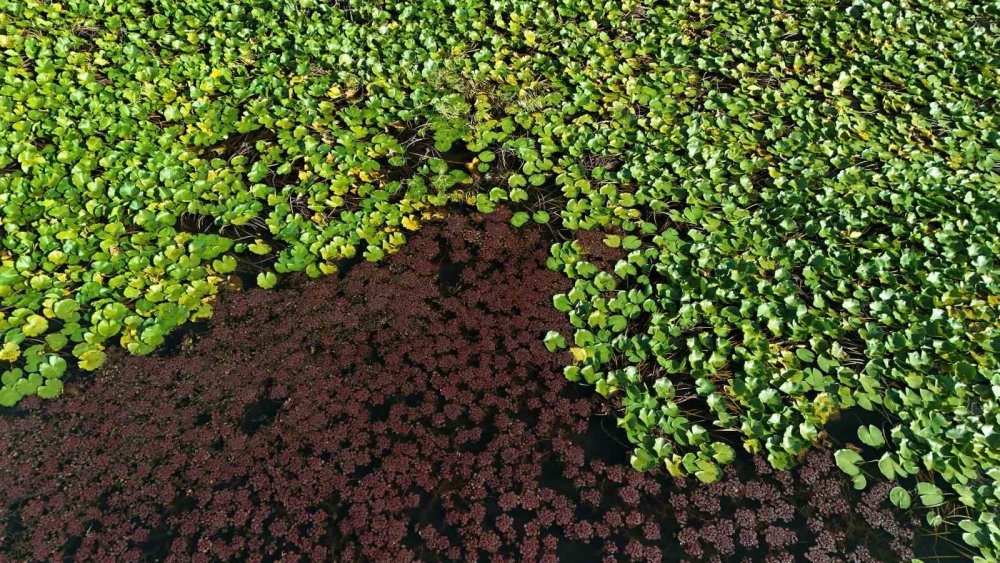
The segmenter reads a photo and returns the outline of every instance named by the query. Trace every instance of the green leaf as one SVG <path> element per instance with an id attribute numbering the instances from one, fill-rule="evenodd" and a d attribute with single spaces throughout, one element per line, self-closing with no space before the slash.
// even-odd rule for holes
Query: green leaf
<path id="1" fill-rule="evenodd" d="M 224 275 L 236 271 L 238 265 L 236 259 L 232 256 L 227 255 L 213 261 L 212 266 L 216 273 Z"/>
<path id="2" fill-rule="evenodd" d="M 251 252 L 257 255 L 264 255 L 269 254 L 272 250 L 271 246 L 265 242 L 261 241 L 256 242 L 248 245 L 247 248 Z"/>
<path id="3" fill-rule="evenodd" d="M 39 373 L 46 379 L 60 378 L 65 372 L 67 365 L 66 361 L 61 357 L 54 355 L 50 355 L 47 360 L 39 365 Z"/>
<path id="4" fill-rule="evenodd" d="M 676 391 L 672 382 L 668 378 L 662 377 L 657 379 L 653 386 L 655 392 L 658 397 L 669 400 L 675 396 Z"/>
<path id="5" fill-rule="evenodd" d="M 630 459 L 630 463 L 635 470 L 642 472 L 650 469 L 656 465 L 656 458 L 647 452 L 637 447 Z"/>
<path id="6" fill-rule="evenodd" d="M 894 480 L 896 476 L 894 465 L 891 454 L 889 452 L 885 452 L 881 457 L 878 463 L 878 467 L 881 473 L 889 480 Z"/>
<path id="7" fill-rule="evenodd" d="M 63 390 L 63 384 L 61 380 L 57 379 L 51 379 L 37 389 L 37 394 L 44 399 L 52 399 L 60 395 Z"/>
<path id="8" fill-rule="evenodd" d="M 544 339 L 544 342 L 547 348 L 550 352 L 554 352 L 560 349 L 563 349 L 567 347 L 567 341 L 561 334 L 555 331 L 548 331 Z"/>
<path id="9" fill-rule="evenodd" d="M 861 306 L 859 302 L 853 299 L 848 299 L 843 302 L 843 307 L 845 310 L 853 315 L 859 315 L 861 311 Z"/>
<path id="10" fill-rule="evenodd" d="M 28 396 L 36 394 L 38 388 L 43 384 L 43 378 L 38 374 L 30 374 L 25 378 L 19 379 L 15 384 L 14 389 L 23 396 Z"/>
<path id="11" fill-rule="evenodd" d="M 376 262 L 380 260 L 385 257 L 384 251 L 380 247 L 374 246 L 369 246 L 364 255 L 367 261 L 372 262 Z"/>
<path id="12" fill-rule="evenodd" d="M 864 460 L 856 451 L 848 449 L 841 449 L 836 451 L 834 455 L 837 466 L 845 473 L 852 477 L 860 474 L 860 469 L 856 466 Z"/>
<path id="13" fill-rule="evenodd" d="M 732 462 L 735 458 L 735 450 L 727 444 L 719 442 L 713 442 L 711 446 L 713 451 L 712 457 L 719 463 L 724 465 Z"/>
<path id="14" fill-rule="evenodd" d="M 492 201 L 484 194 L 479 194 L 476 199 L 476 204 L 477 210 L 483 213 L 490 213 L 494 211 L 497 205 Z"/>
<path id="15" fill-rule="evenodd" d="M 911 504 L 911 497 L 909 492 L 905 489 L 899 486 L 896 486 L 891 489 L 889 493 L 889 499 L 894 505 L 902 509 L 908 509 Z"/>
<path id="16" fill-rule="evenodd" d="M 964 542 L 968 545 L 979 548 L 985 547 L 979 537 L 989 538 L 990 534 L 976 522 L 967 518 L 959 522 L 959 526 L 963 531 L 962 537 Z M 1000 531 L 995 528 L 993 528 L 994 535 L 997 535 L 996 532 Z M 1000 546 L 992 546 L 995 547 L 1000 547 Z"/>
<path id="17" fill-rule="evenodd" d="M 815 356 L 812 351 L 804 348 L 798 348 L 795 352 L 796 356 L 802 361 L 808 363 L 812 363 L 815 358 Z"/>
<path id="18" fill-rule="evenodd" d="M 268 167 L 263 162 L 258 160 L 259 161 L 254 162 L 248 174 L 248 180 L 253 183 L 257 183 L 266 177 L 269 173 Z"/>
<path id="19" fill-rule="evenodd" d="M 867 485 L 867 480 L 866 476 L 862 473 L 855 474 L 851 478 L 852 484 L 854 489 L 859 490 L 863 490 Z"/>
<path id="20" fill-rule="evenodd" d="M 944 498 L 942 491 L 937 486 L 932 483 L 926 482 L 917 482 L 917 493 L 920 498 L 922 504 L 927 507 L 934 507 L 943 504 Z"/>
<path id="21" fill-rule="evenodd" d="M 270 289 L 276 286 L 278 279 L 275 273 L 271 272 L 259 272 L 256 279 L 258 286 L 265 289 Z"/>
<path id="22" fill-rule="evenodd" d="M 859 427 L 857 433 L 860 440 L 865 444 L 869 446 L 879 448 L 885 446 L 885 440 L 881 429 L 873 425 Z"/>
<path id="23" fill-rule="evenodd" d="M 18 379 L 23 375 L 23 371 L 19 368 L 4 370 L 0 376 L 0 385 L 8 387 L 13 387 Z"/>
<path id="24" fill-rule="evenodd" d="M 709 460 L 704 459 L 700 459 L 696 462 L 698 470 L 694 472 L 696 478 L 697 478 L 704 483 L 709 484 L 716 482 L 721 478 L 722 472 L 719 466 L 715 463 Z"/>
<path id="25" fill-rule="evenodd" d="M 0 388 L 0 406 L 5 407 L 12 407 L 18 402 L 19 402 L 23 395 L 12 387 L 3 386 L 5 387 Z"/>
<path id="26" fill-rule="evenodd" d="M 58 318 L 65 321 L 72 322 L 78 318 L 77 312 L 79 309 L 79 305 L 74 299 L 62 299 L 53 305 L 53 311 Z"/>

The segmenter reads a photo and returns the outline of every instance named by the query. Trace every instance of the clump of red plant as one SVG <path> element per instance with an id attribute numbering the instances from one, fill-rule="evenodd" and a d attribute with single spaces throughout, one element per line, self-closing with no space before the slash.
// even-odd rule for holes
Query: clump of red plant
<path id="1" fill-rule="evenodd" d="M 120 357 L 78 396 L 45 403 L 30 398 L 0 419 L 4 471 L 0 472 L 0 550 L 18 560 L 83 559 L 204 561 L 220 559 L 279 560 L 439 559 L 509 561 L 536 560 L 731 560 L 739 557 L 774 560 L 907 559 L 913 533 L 887 505 L 885 487 L 876 487 L 860 499 L 865 508 L 855 513 L 848 504 L 849 488 L 824 453 L 812 454 L 798 472 L 775 474 L 762 465 L 729 471 L 721 482 L 708 486 L 632 471 L 599 401 L 567 383 L 560 372 L 567 357 L 548 353 L 541 340 L 547 330 L 571 331 L 563 315 L 550 307 L 551 295 L 565 290 L 566 279 L 544 268 L 548 243 L 538 229 L 511 230 L 502 212 L 483 218 L 450 217 L 443 225 L 426 227 L 384 266 L 357 265 L 341 279 L 296 280 L 287 289 L 225 294 L 207 331 L 193 343 L 159 357 Z"/>

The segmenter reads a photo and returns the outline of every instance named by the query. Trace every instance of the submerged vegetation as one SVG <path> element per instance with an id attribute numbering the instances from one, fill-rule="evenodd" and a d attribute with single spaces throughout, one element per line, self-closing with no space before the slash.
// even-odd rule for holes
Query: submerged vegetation
<path id="1" fill-rule="evenodd" d="M 785 470 L 827 438 L 825 427 L 847 408 L 876 414 L 834 458 L 860 490 L 877 473 L 899 484 L 888 496 L 899 506 L 927 505 L 927 524 L 958 523 L 966 543 L 990 559 L 1000 545 L 1000 266 L 1000 111 L 1000 3 L 972 1 L 693 0 L 681 3 L 495 0 L 402 2 L 218 0 L 133 2 L 16 0 L 0 6 L 0 51 L 5 69 L 0 90 L 0 370 L 0 404 L 11 407 L 27 396 L 56 397 L 66 372 L 99 368 L 111 343 L 136 354 L 150 354 L 178 325 L 210 317 L 216 293 L 238 276 L 272 288 L 289 272 L 333 273 L 343 261 L 379 260 L 399 250 L 410 234 L 457 205 L 489 212 L 501 203 L 513 207 L 512 224 L 543 223 L 557 233 L 548 266 L 573 279 L 573 288 L 552 298 L 575 329 L 545 337 L 548 347 L 572 352 L 564 375 L 607 396 L 634 448 L 632 465 L 715 482 L 741 446 Z M 578 238 L 595 231 L 614 253 L 586 253 Z"/>

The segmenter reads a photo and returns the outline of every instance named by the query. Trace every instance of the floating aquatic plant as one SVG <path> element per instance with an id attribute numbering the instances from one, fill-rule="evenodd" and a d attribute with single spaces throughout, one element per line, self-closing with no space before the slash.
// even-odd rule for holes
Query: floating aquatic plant
<path id="1" fill-rule="evenodd" d="M 6 69 L 0 84 L 0 365 L 0 404 L 9 406 L 30 395 L 56 396 L 62 388 L 58 357 L 85 371 L 99 368 L 111 343 L 138 355 L 152 352 L 180 325 L 210 316 L 217 293 L 229 276 L 250 274 L 266 287 L 292 271 L 320 276 L 347 259 L 383 260 L 450 203 L 489 212 L 501 204 L 515 205 L 514 225 L 543 222 L 568 236 L 553 246 L 550 265 L 575 282 L 552 301 L 573 323 L 567 378 L 591 386 L 621 407 L 620 423 L 635 446 L 633 465 L 715 481 L 741 444 L 784 470 L 825 439 L 825 426 L 854 406 L 884 414 L 884 423 L 836 456 L 860 488 L 875 471 L 900 482 L 921 481 L 915 498 L 967 506 L 977 515 L 962 524 L 970 544 L 994 558 L 1000 539 L 995 513 L 1000 502 L 1000 322 L 997 79 L 1000 6 L 994 2 L 779 0 L 699 0 L 669 5 L 646 1 L 512 0 L 405 3 L 201 0 L 179 3 L 22 0 L 0 6 L 0 48 Z M 577 239 L 590 230 L 623 254 L 609 268 L 591 260 Z M 933 510 L 929 522 L 944 522 L 944 511 Z"/>

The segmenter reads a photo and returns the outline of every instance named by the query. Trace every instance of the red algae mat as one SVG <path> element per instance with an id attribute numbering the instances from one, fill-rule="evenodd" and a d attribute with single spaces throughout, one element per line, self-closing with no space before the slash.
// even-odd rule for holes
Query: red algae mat
<path id="1" fill-rule="evenodd" d="M 229 293 L 221 297 L 213 321 L 174 349 L 152 357 L 119 357 L 89 382 L 75 384 L 80 393 L 44 403 L 33 397 L 0 417 L 0 554 L 10 560 L 217 561 L 411 560 L 552 561 L 877 561 L 910 558 L 916 524 L 890 508 L 884 483 L 855 494 L 824 452 L 811 453 L 794 473 L 773 473 L 759 460 L 747 460 L 711 487 L 630 469 L 627 449 L 602 401 L 567 382 L 560 373 L 568 355 L 548 353 L 541 340 L 547 330 L 572 333 L 564 315 L 551 308 L 551 295 L 566 290 L 570 280 L 544 268 L 550 239 L 538 229 L 513 230 L 502 212 L 487 216 L 452 216 L 440 225 L 427 226 L 384 265 L 358 264 L 341 278 L 291 279 L 285 288 Z"/>

